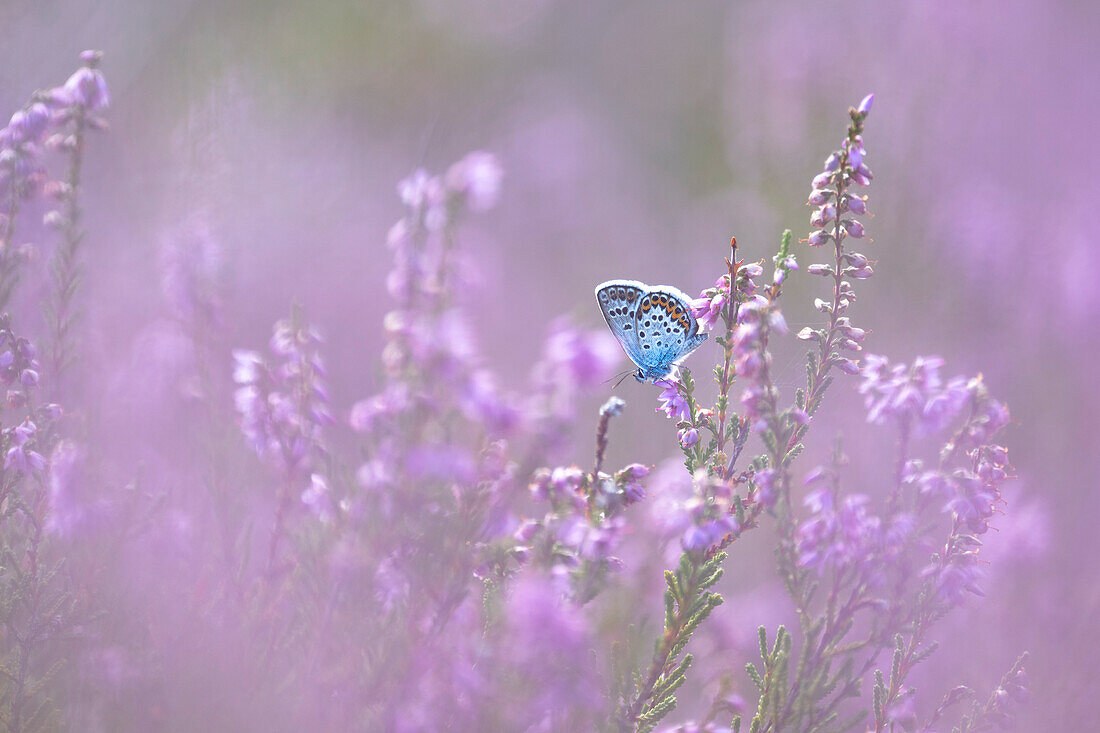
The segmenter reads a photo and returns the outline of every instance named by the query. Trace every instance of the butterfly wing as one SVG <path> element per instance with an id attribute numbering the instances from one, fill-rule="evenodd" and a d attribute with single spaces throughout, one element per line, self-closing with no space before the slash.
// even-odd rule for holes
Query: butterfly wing
<path id="1" fill-rule="evenodd" d="M 648 288 L 644 283 L 631 280 L 611 280 L 600 284 L 594 291 L 602 313 L 610 329 L 631 360 L 640 367 L 645 366 L 635 323 L 638 305 Z"/>
<path id="2" fill-rule="evenodd" d="M 671 286 L 656 286 L 648 289 L 638 303 L 636 328 L 639 347 L 644 362 L 639 365 L 663 376 L 707 339 L 707 334 L 698 334 L 698 322 L 692 315 L 688 306 L 689 299 L 684 293 Z"/>

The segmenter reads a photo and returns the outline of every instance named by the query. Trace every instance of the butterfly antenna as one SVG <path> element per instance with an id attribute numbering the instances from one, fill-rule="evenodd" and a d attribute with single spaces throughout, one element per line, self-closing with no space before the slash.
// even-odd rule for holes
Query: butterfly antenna
<path id="1" fill-rule="evenodd" d="M 627 370 L 618 380 L 613 388 L 613 390 L 618 388 L 621 384 L 634 370 Z"/>
<path id="2" fill-rule="evenodd" d="M 602 382 L 604 385 L 617 379 L 618 380 L 613 388 L 617 388 L 618 384 L 620 384 L 622 380 L 625 376 L 630 374 L 633 370 L 631 369 L 625 370 L 627 371 L 617 373 Z"/>

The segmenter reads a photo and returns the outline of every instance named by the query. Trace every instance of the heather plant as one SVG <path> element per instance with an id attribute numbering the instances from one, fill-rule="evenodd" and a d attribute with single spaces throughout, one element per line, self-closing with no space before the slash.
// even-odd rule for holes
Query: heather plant
<path id="1" fill-rule="evenodd" d="M 78 268 L 77 247 L 81 239 L 79 193 L 81 164 L 87 130 L 105 126 L 96 113 L 108 105 L 108 87 L 97 68 L 101 54 L 89 50 L 80 56 L 84 64 L 61 86 L 34 94 L 0 132 L 0 309 L 7 307 L 36 246 L 16 239 L 38 199 L 54 200 L 59 208 L 48 211 L 43 222 L 62 233 L 57 249 L 54 292 L 57 304 L 52 357 L 43 368 L 33 341 L 15 332 L 11 315 L 0 315 L 0 378 L 6 391 L 0 447 L 4 456 L 0 479 L 0 721 L 8 731 L 56 730 L 64 702 L 57 697 L 57 679 L 65 668 L 65 655 L 77 625 L 88 618 L 68 569 L 64 541 L 96 511 L 77 495 L 82 449 L 61 437 L 65 433 L 61 407 L 41 397 L 40 373 L 46 374 L 47 394 L 54 394 L 68 354 Z M 46 153 L 51 150 L 61 153 L 64 176 L 50 172 L 59 166 Z"/>
<path id="2" fill-rule="evenodd" d="M 948 377 L 938 356 L 899 361 L 863 352 L 873 338 L 858 322 L 857 285 L 875 274 L 876 262 L 862 252 L 871 180 L 863 134 L 873 96 L 849 110 L 848 133 L 811 184 L 811 231 L 800 242 L 786 230 L 773 257 L 750 261 L 735 238 L 714 283 L 685 305 L 693 322 L 716 337 L 651 385 L 635 385 L 630 404 L 607 387 L 622 357 L 611 333 L 578 327 L 576 313 L 553 320 L 526 385 L 511 388 L 478 347 L 478 315 L 493 304 L 470 280 L 464 226 L 496 207 L 505 178 L 494 155 L 473 151 L 437 175 L 420 168 L 397 185 L 404 214 L 388 231 L 383 340 L 373 393 L 344 406 L 331 393 L 325 328 L 296 303 L 274 325 L 266 348 L 229 348 L 215 236 L 197 214 L 167 248 L 162 262 L 173 343 L 181 349 L 180 427 L 172 437 L 187 448 L 184 490 L 136 465 L 111 466 L 118 478 L 101 482 L 95 454 L 111 437 L 95 431 L 93 406 L 60 387 L 76 352 L 83 219 L 79 201 L 87 132 L 102 128 L 108 92 L 92 52 L 64 86 L 35 96 L 0 134 L 0 306 L 7 306 L 28 260 L 15 225 L 36 195 L 53 197 L 44 221 L 57 232 L 45 320 L 46 359 L 0 318 L 0 376 L 7 389 L 0 440 L 0 721 L 11 731 L 72 727 L 375 730 L 664 731 L 974 731 L 1009 725 L 1029 691 L 1023 655 L 987 697 L 962 686 L 917 691 L 917 667 L 934 656 L 940 621 L 981 592 L 981 543 L 1006 508 L 1000 489 L 1013 470 L 998 436 L 1010 415 L 979 377 Z M 724 597 L 748 535 L 770 544 L 792 622 L 750 629 L 759 660 L 721 636 L 741 619 Z M 813 303 L 817 320 L 796 334 L 807 345 L 805 385 L 786 394 L 775 369 L 778 345 L 793 340 L 780 304 L 796 276 L 825 284 Z M 649 398 L 668 419 L 669 455 L 634 455 L 624 465 L 609 458 L 620 423 Z M 846 386 L 864 400 L 867 433 L 830 436 L 824 397 Z M 139 603 L 108 593 L 111 565 L 138 567 L 152 577 Z M 77 429 L 40 392 L 71 397 L 90 424 Z M 885 471 L 867 446 L 888 431 L 897 450 Z M 576 433 L 595 435 L 590 451 L 575 453 Z M 83 530 L 94 524 L 109 539 L 106 550 Z M 714 355 L 713 388 L 697 376 Z M 158 552 L 173 555 L 172 573 L 160 572 Z M 58 152 L 58 177 L 43 150 Z M 820 251 L 826 262 L 798 263 Z"/>

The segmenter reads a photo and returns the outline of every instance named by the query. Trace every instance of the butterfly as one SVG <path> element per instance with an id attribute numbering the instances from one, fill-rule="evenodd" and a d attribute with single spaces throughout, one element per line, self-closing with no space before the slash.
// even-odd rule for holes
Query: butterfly
<path id="1" fill-rule="evenodd" d="M 602 313 L 612 332 L 629 357 L 638 367 L 634 375 L 638 382 L 653 381 L 667 377 L 673 368 L 707 339 L 707 333 L 700 334 L 697 320 L 691 313 L 688 304 L 690 299 L 679 289 L 669 286 L 650 286 L 638 281 L 628 280 L 609 280 L 596 287 L 595 294 Z"/>

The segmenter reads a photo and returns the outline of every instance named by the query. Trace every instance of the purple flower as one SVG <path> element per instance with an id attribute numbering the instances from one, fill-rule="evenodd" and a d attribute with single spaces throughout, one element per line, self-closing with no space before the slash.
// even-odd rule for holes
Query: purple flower
<path id="1" fill-rule="evenodd" d="M 684 533 L 681 539 L 681 544 L 684 550 L 691 552 L 700 552 L 706 549 L 711 543 L 711 534 L 702 527 L 692 524 Z"/>
<path id="2" fill-rule="evenodd" d="M 234 396 L 240 419 L 241 430 L 259 456 L 284 470 L 292 470 L 309 461 L 311 454 L 322 451 L 321 438 L 322 428 L 332 422 L 324 379 L 324 368 L 318 349 L 320 338 L 312 328 L 298 322 L 297 315 L 294 319 L 278 321 L 270 345 L 277 358 L 270 363 L 256 351 L 234 350 L 234 381 L 239 385 Z"/>
<path id="3" fill-rule="evenodd" d="M 445 177 L 447 189 L 453 193 L 464 197 L 467 207 L 473 212 L 486 211 L 494 206 L 499 197 L 503 172 L 498 160 L 494 155 L 480 150 L 468 154 L 449 168 Z"/>
<path id="4" fill-rule="evenodd" d="M 47 128 L 50 122 L 50 113 L 46 105 L 40 102 L 34 102 L 25 109 L 14 113 L 7 128 L 7 132 L 10 137 L 11 142 L 16 144 L 39 140 Z"/>
<path id="5" fill-rule="evenodd" d="M 680 443 L 683 448 L 689 448 L 693 446 L 698 442 L 699 438 L 698 431 L 694 428 L 690 427 L 679 430 L 678 437 Z"/>
<path id="6" fill-rule="evenodd" d="M 323 475 L 314 472 L 310 478 L 310 484 L 301 494 L 301 502 L 323 522 L 331 522 L 334 514 L 334 507 L 327 481 Z"/>
<path id="7" fill-rule="evenodd" d="M 977 584 L 983 575 L 976 550 L 968 550 L 963 552 L 957 552 L 951 555 L 947 563 L 927 569 L 925 573 L 935 576 L 935 586 L 940 598 L 951 605 L 962 605 L 967 593 L 984 596 L 983 592 Z"/>
<path id="8" fill-rule="evenodd" d="M 504 435 L 514 430 L 519 425 L 520 417 L 518 409 L 500 395 L 496 388 L 494 375 L 488 370 L 480 369 L 470 374 L 460 398 L 464 414 L 472 421 L 483 424 L 491 435 Z"/>
<path id="9" fill-rule="evenodd" d="M 39 453 L 33 449 L 37 426 L 28 417 L 20 426 L 3 430 L 11 445 L 7 452 L 4 463 L 4 469 L 13 468 L 24 474 L 40 473 L 45 467 L 46 463 L 45 458 Z"/>
<path id="10" fill-rule="evenodd" d="M 689 310 L 705 330 L 712 330 L 725 310 L 727 297 L 725 293 L 719 292 L 709 297 L 704 294 L 709 291 L 704 291 L 700 298 L 694 299 L 689 302 Z"/>
<path id="11" fill-rule="evenodd" d="M 73 73 L 60 90 L 55 90 L 55 99 L 66 104 L 79 105 L 89 110 L 93 111 L 107 107 L 110 100 L 106 82 L 101 72 L 97 69 L 86 65 Z"/>
<path id="12" fill-rule="evenodd" d="M 682 396 L 679 383 L 670 378 L 653 381 L 655 385 L 662 387 L 662 391 L 657 398 L 661 403 L 655 410 L 664 412 L 666 416 L 677 421 L 687 420 L 690 418 L 689 409 L 686 399 Z"/>
<path id="13" fill-rule="evenodd" d="M 358 432 L 367 433 L 376 429 L 387 420 L 409 408 L 412 403 L 407 386 L 403 384 L 396 384 L 388 386 L 385 391 L 379 394 L 356 402 L 352 407 L 348 418 L 348 422 L 352 429 Z"/>
<path id="14" fill-rule="evenodd" d="M 808 494 L 804 502 L 811 510 L 811 516 L 799 524 L 796 535 L 796 541 L 800 565 L 815 569 L 821 574 L 828 569 L 855 564 L 867 572 L 873 568 L 881 545 L 881 520 L 868 512 L 869 497 L 857 494 L 846 497 L 838 508 L 831 488 L 822 488 Z"/>
<path id="15" fill-rule="evenodd" d="M 645 498 L 646 492 L 640 480 L 650 475 L 652 467 L 637 463 L 626 466 L 615 475 L 616 483 L 629 503 L 634 503 Z"/>
<path id="16" fill-rule="evenodd" d="M 917 435 L 933 434 L 944 430 L 959 414 L 971 396 L 973 390 L 963 378 L 956 377 L 945 384 L 939 373 L 944 361 L 938 357 L 917 357 L 911 366 L 890 363 L 885 357 L 869 354 L 862 360 L 859 371 L 862 378 L 859 391 L 864 395 L 868 422 L 881 423 L 888 417 L 914 422 Z"/>
<path id="17" fill-rule="evenodd" d="M 440 205 L 442 201 L 442 186 L 439 179 L 430 176 L 425 169 L 417 169 L 407 177 L 399 182 L 397 188 L 398 194 L 401 200 L 409 209 L 417 211 L 427 207 Z"/>

